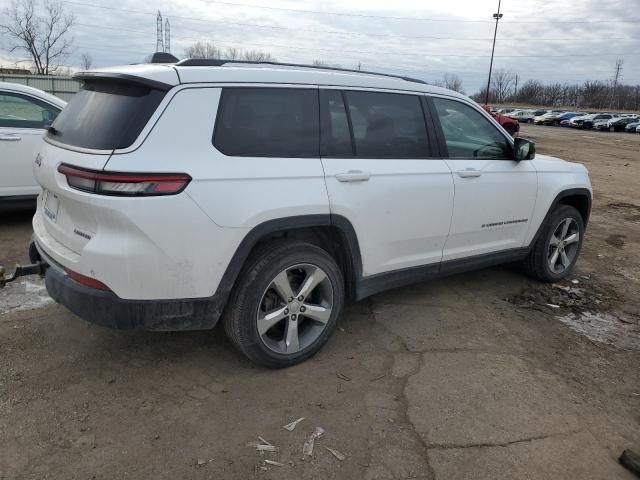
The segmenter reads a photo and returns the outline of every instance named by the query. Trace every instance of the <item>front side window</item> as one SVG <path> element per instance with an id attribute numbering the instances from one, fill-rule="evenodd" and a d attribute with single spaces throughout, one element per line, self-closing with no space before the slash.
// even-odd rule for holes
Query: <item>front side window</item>
<path id="1" fill-rule="evenodd" d="M 429 151 L 426 125 L 419 97 L 414 95 L 397 94 L 376 92 L 352 91 L 345 91 L 344 94 L 353 132 L 356 157 L 382 158 L 421 158 L 428 157 Z"/>
<path id="2" fill-rule="evenodd" d="M 272 88 L 223 88 L 213 140 L 214 146 L 225 155 L 232 156 L 299 157 L 319 157 L 319 132 L 318 91 L 314 89 Z"/>
<path id="3" fill-rule="evenodd" d="M 17 128 L 25 128 L 42 129 L 50 125 L 60 112 L 60 110 L 46 103 L 31 97 L 15 93 L 5 92 L 0 92 L 0 127 Z"/>
<path id="4" fill-rule="evenodd" d="M 482 159 L 513 159 L 511 144 L 492 123 L 474 108 L 457 101 L 434 97 L 433 101 L 440 121 L 446 144 L 449 158 Z"/>

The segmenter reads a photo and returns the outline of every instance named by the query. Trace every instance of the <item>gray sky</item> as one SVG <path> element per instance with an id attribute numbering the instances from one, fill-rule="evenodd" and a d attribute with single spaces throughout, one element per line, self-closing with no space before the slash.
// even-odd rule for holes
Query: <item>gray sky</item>
<path id="1" fill-rule="evenodd" d="M 182 58 L 186 47 L 196 41 L 211 41 L 221 48 L 234 47 L 268 51 L 280 61 L 308 63 L 316 59 L 353 69 L 360 61 L 363 69 L 393 72 L 435 81 L 445 73 L 454 73 L 462 78 L 467 94 L 475 93 L 486 82 L 494 25 L 490 16 L 497 10 L 497 0 L 413 0 L 227 0 L 158 0 L 151 2 L 140 0 L 72 0 L 62 2 L 75 16 L 75 52 L 65 63 L 79 66 L 81 53 L 87 52 L 93 57 L 95 67 L 139 62 L 156 48 L 156 13 L 158 8 L 171 22 L 171 52 Z M 624 60 L 623 83 L 640 84 L 640 0 L 502 0 L 503 16 L 499 26 L 494 69 L 503 68 L 518 73 L 522 82 L 532 77 L 547 82 L 576 82 L 611 79 L 617 57 Z M 7 39 L 0 39 L 0 61 L 9 59 Z M 6 6 L 10 0 L 0 0 L 0 6 Z"/>

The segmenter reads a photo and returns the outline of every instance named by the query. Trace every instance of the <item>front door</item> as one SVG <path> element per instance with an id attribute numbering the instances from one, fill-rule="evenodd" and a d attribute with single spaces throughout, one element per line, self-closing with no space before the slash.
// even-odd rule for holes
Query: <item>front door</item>
<path id="1" fill-rule="evenodd" d="M 421 99 L 418 95 L 355 90 L 323 89 L 320 94 L 321 112 L 321 153 L 332 214 L 344 216 L 352 223 L 358 238 L 365 277 L 385 272 L 418 266 L 431 265 L 438 269 L 442 256 L 442 250 L 448 233 L 453 206 L 453 182 L 450 170 L 444 160 L 436 158 L 431 154 Z"/>
<path id="2" fill-rule="evenodd" d="M 450 232 L 444 248 L 443 261 L 452 260 L 523 247 L 537 196 L 537 172 L 530 161 L 514 161 L 511 141 L 492 121 L 477 108 L 456 99 L 432 97 L 444 138 L 446 162 L 452 170 L 455 187 L 454 208 Z"/>

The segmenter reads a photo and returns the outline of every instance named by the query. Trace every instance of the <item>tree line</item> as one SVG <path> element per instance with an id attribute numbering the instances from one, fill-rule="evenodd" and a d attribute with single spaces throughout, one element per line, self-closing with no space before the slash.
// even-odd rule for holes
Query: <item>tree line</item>
<path id="1" fill-rule="evenodd" d="M 498 70 L 492 77 L 489 93 L 489 103 L 515 103 L 544 106 L 569 106 L 580 109 L 640 110 L 640 84 L 634 85 L 619 83 L 615 78 L 607 81 L 595 80 L 586 80 L 580 83 L 564 83 L 560 82 L 546 83 L 539 80 L 531 79 L 519 84 L 517 74 L 504 70 Z M 472 96 L 475 101 L 484 102 L 486 95 L 486 86 Z"/>

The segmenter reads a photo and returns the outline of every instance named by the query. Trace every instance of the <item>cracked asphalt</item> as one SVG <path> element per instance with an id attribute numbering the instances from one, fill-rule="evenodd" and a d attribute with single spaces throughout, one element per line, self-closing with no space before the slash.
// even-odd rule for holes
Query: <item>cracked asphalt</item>
<path id="1" fill-rule="evenodd" d="M 508 300 L 523 292 L 542 288 L 509 265 L 393 290 L 349 307 L 333 338 L 317 356 L 302 365 L 278 372 L 254 367 L 233 349 L 220 328 L 209 332 L 155 333 L 112 331 L 83 322 L 55 303 L 28 310 L 14 308 L 0 315 L 0 479 L 301 479 L 604 479 L 636 479 L 615 461 L 625 447 L 640 451 L 640 352 L 633 342 L 616 343 L 616 337 L 591 335 L 587 320 L 579 330 L 546 310 L 517 305 Z M 608 317 L 624 319 L 624 335 L 640 335 L 638 328 L 640 270 L 639 221 L 640 137 L 524 126 L 522 135 L 535 137 L 539 151 L 584 161 L 590 167 L 596 191 L 596 202 L 583 253 L 574 276 L 587 295 L 610 291 L 611 300 L 602 303 Z M 0 217 L 0 265 L 26 260 L 23 248 L 30 236 L 29 213 Z M 302 444 L 318 425 L 327 432 L 315 442 L 313 457 L 302 457 Z M 278 448 L 261 456 L 250 444 L 260 437 Z M 607 241 L 613 233 L 622 236 L 622 245 L 613 249 Z M 305 417 L 292 433 L 281 427 L 301 417 Z M 340 462 L 325 447 L 342 452 L 347 458 Z M 265 464 L 267 458 L 284 466 Z"/>

